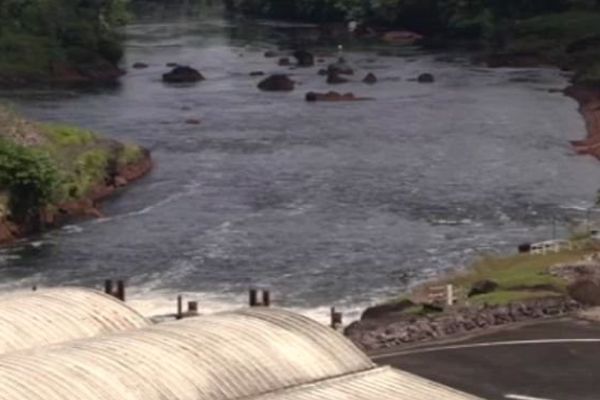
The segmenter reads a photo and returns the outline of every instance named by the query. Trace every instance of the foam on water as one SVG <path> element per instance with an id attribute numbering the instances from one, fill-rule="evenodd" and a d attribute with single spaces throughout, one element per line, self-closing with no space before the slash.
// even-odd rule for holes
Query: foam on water
<path id="1" fill-rule="evenodd" d="M 246 307 L 248 306 L 248 295 L 226 296 L 218 293 L 196 292 L 184 292 L 180 293 L 132 287 L 128 289 L 127 304 L 148 318 L 175 314 L 177 309 L 177 296 L 182 294 L 185 309 L 188 301 L 198 301 L 199 314 L 209 314 L 230 311 Z M 289 306 L 274 298 L 273 306 L 285 308 L 303 315 L 325 324 L 330 323 L 330 306 L 322 306 L 310 308 L 306 307 Z M 369 302 L 355 303 L 342 301 L 335 305 L 337 311 L 342 311 L 344 318 L 344 323 L 348 324 L 359 319 L 364 309 L 376 303 L 380 298 Z"/>

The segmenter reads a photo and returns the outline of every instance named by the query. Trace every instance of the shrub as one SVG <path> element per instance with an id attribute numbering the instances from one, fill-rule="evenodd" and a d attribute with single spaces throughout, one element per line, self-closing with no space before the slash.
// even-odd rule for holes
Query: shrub
<path id="1" fill-rule="evenodd" d="M 8 188 L 9 196 L 9 205 L 11 217 L 17 221 L 24 221 L 38 214 L 41 209 L 52 201 L 59 179 L 58 172 L 46 153 L 37 149 L 22 147 L 0 138 L 0 187 Z"/>

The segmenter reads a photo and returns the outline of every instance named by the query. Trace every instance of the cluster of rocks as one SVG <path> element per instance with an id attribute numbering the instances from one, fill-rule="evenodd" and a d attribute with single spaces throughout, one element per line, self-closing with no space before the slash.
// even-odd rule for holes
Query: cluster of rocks
<path id="1" fill-rule="evenodd" d="M 575 262 L 559 264 L 554 265 L 549 268 L 549 272 L 551 275 L 565 280 L 569 283 L 573 283 L 582 280 L 600 282 L 600 262 L 593 260 L 589 261 L 583 260 L 579 262 Z"/>
<path id="2" fill-rule="evenodd" d="M 450 312 L 426 316 L 396 316 L 392 318 L 384 313 L 373 317 L 362 318 L 345 329 L 345 335 L 351 339 L 357 345 L 366 350 L 384 349 L 405 344 L 430 341 L 447 337 L 467 334 L 497 326 L 517 322 L 559 316 L 582 309 L 581 304 L 573 300 L 562 297 L 551 297 L 547 298 L 516 303 L 505 306 L 501 306 L 459 309 Z"/>
<path id="3" fill-rule="evenodd" d="M 205 79 L 199 71 L 189 66 L 168 63 L 167 66 L 172 67 L 171 71 L 162 75 L 162 80 L 167 83 L 175 84 L 200 82 Z M 353 76 L 355 71 L 344 58 L 340 57 L 337 61 L 331 64 L 325 69 L 319 70 L 319 74 L 326 76 L 328 84 L 342 84 L 350 81 L 346 76 Z M 287 92 L 295 89 L 295 83 L 287 74 L 279 73 L 270 75 L 258 83 L 257 87 L 263 91 L 272 91 Z M 336 101 L 361 100 L 365 99 L 350 93 L 341 94 L 336 92 L 320 93 L 309 92 L 306 96 L 306 101 Z M 296 60 L 295 67 L 311 67 L 315 65 L 315 55 L 305 50 L 297 50 L 290 55 Z M 278 58 L 278 65 L 283 66 L 292 66 L 291 58 L 275 51 L 267 51 L 264 55 L 269 58 Z M 362 80 L 365 84 L 373 85 L 378 82 L 377 76 L 370 71 Z M 430 74 L 423 74 L 416 79 L 422 83 L 431 83 L 436 79 Z M 134 69 L 143 69 L 148 68 L 148 64 L 141 62 L 137 62 L 132 65 Z M 266 74 L 262 71 L 253 71 L 248 74 L 253 77 L 258 77 Z"/>

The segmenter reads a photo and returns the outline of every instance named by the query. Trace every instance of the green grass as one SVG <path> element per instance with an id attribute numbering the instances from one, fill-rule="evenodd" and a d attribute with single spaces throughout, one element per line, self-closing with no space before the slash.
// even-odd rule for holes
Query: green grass
<path id="1" fill-rule="evenodd" d="M 562 297 L 562 293 L 551 291 L 529 291 L 525 290 L 521 291 L 503 290 L 473 297 L 468 301 L 472 305 L 507 305 L 507 304 L 529 300 L 553 297 Z"/>
<path id="2" fill-rule="evenodd" d="M 76 146 L 84 146 L 92 144 L 96 141 L 97 137 L 93 132 L 80 128 L 64 124 L 52 123 L 42 125 L 42 132 L 53 146 L 60 148 Z"/>
<path id="3" fill-rule="evenodd" d="M 516 255 L 508 257 L 486 257 L 475 263 L 473 267 L 465 274 L 449 281 L 457 286 L 465 288 L 469 287 L 474 283 L 481 280 L 487 279 L 495 281 L 499 285 L 499 289 L 510 289 L 518 287 L 532 287 L 544 285 L 552 285 L 558 288 L 564 288 L 565 283 L 561 279 L 551 276 L 547 271 L 548 267 L 556 264 L 579 260 L 587 253 L 586 250 L 574 250 L 572 251 L 566 251 L 544 255 Z"/>
<path id="4" fill-rule="evenodd" d="M 123 146 L 118 155 L 117 162 L 119 166 L 124 166 L 132 164 L 141 160 L 143 156 L 143 150 L 139 146 L 132 144 L 128 143 Z"/>
<path id="5" fill-rule="evenodd" d="M 68 189 L 68 193 L 69 197 L 75 198 L 84 197 L 96 185 L 103 182 L 107 175 L 107 169 L 111 155 L 107 149 L 103 148 L 96 148 L 84 152 L 76 159 L 74 173 L 68 174 L 64 184 Z"/>
<path id="6" fill-rule="evenodd" d="M 475 282 L 486 280 L 490 280 L 498 283 L 498 288 L 492 293 L 474 296 L 468 299 L 468 304 L 475 305 L 504 305 L 509 303 L 540 298 L 556 297 L 566 295 L 567 282 L 560 278 L 552 276 L 548 271 L 550 267 L 558 264 L 579 261 L 591 251 L 584 245 L 582 237 L 582 242 L 578 249 L 543 255 L 522 254 L 504 257 L 484 257 L 476 262 L 466 271 L 428 283 L 423 287 L 417 288 L 411 296 L 400 296 L 388 302 L 395 303 L 407 299 L 426 301 L 424 295 L 427 286 L 440 286 L 453 283 L 457 292 L 462 292 L 466 297 Z M 414 306 L 404 312 L 408 315 L 423 315 L 424 309 L 420 306 Z"/>
<path id="7" fill-rule="evenodd" d="M 498 284 L 497 290 L 488 294 L 475 296 L 469 299 L 471 304 L 481 304 L 486 303 L 491 305 L 504 304 L 516 301 L 553 296 L 561 296 L 565 294 L 567 283 L 563 279 L 550 275 L 548 269 L 553 265 L 581 260 L 588 252 L 585 248 L 544 255 L 517 255 L 506 257 L 486 257 L 475 263 L 469 271 L 447 281 L 467 294 L 474 283 L 483 280 L 491 280 Z"/>

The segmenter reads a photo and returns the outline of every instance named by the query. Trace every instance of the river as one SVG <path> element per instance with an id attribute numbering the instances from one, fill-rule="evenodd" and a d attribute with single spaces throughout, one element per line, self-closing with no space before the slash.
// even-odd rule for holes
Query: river
<path id="1" fill-rule="evenodd" d="M 157 164 L 153 174 L 104 203 L 104 219 L 82 221 L 4 249 L 0 254 L 0 290 L 67 285 L 101 286 L 105 278 L 127 278 L 130 304 L 147 314 L 173 312 L 177 293 L 199 301 L 201 313 L 244 306 L 249 286 L 271 287 L 275 303 L 324 319 L 333 304 L 353 317 L 371 303 L 400 294 L 407 287 L 453 268 L 460 268 L 480 254 L 515 250 L 518 243 L 551 238 L 555 234 L 565 236 L 573 211 L 591 206 L 599 185 L 597 161 L 575 155 L 567 140 L 583 138 L 586 129 L 573 100 L 548 90 L 564 88 L 568 80 L 555 69 L 489 69 L 472 66 L 466 56 L 426 53 L 364 45 L 347 46 L 343 54 L 358 70 L 355 81 L 340 88 L 375 100 L 355 103 L 308 104 L 302 99 L 308 90 L 329 90 L 316 68 L 289 70 L 300 86 L 290 94 L 260 93 L 249 71 L 288 71 L 262 53 L 298 36 L 299 27 L 263 22 L 232 23 L 217 17 L 148 20 L 128 26 L 125 67 L 139 60 L 151 66 L 145 70 L 129 70 L 119 87 L 82 91 L 29 91 L 0 93 L 28 117 L 75 123 L 125 141 L 135 141 L 151 149 Z M 167 62 L 187 63 L 199 69 L 208 80 L 189 87 L 169 87 L 159 80 Z M 431 72 L 437 77 L 435 84 L 423 85 L 410 80 L 422 72 Z M 374 72 L 381 81 L 372 87 L 359 82 L 367 71 Z M 318 50 L 333 60 L 337 46 L 324 42 Z M 198 126 L 184 123 L 190 117 L 202 121 Z"/>

